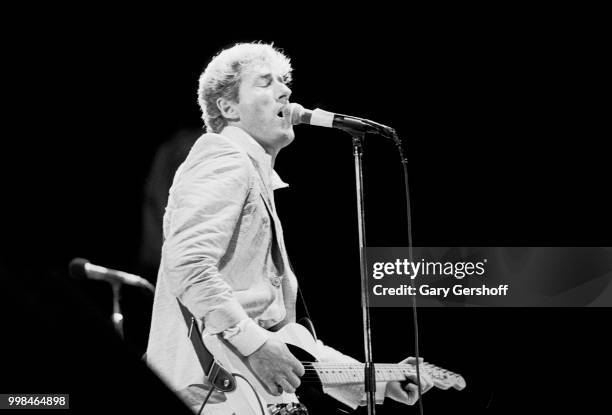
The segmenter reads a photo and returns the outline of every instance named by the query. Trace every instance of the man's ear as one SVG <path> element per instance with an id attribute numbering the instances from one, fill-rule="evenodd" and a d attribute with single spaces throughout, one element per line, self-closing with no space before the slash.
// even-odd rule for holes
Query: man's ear
<path id="1" fill-rule="evenodd" d="M 236 103 L 232 101 L 222 97 L 217 99 L 216 104 L 222 116 L 226 119 L 230 121 L 240 121 L 240 115 Z"/>

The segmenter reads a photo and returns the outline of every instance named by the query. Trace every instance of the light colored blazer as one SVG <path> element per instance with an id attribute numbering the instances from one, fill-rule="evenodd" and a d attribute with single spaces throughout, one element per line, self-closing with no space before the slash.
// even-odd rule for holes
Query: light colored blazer
<path id="1" fill-rule="evenodd" d="M 178 169 L 171 187 L 163 224 L 164 242 L 153 308 L 152 322 L 147 350 L 147 363 L 177 392 L 193 384 L 202 384 L 203 373 L 187 335 L 187 328 L 176 301 L 177 297 L 205 327 L 210 333 L 220 333 L 246 357 L 267 341 L 268 333 L 263 328 L 294 320 L 297 281 L 289 266 L 280 222 L 276 213 L 273 190 L 287 185 L 282 182 L 272 167 L 271 158 L 255 140 L 238 127 L 227 127 L 219 134 L 205 134 L 197 140 L 183 164 Z"/>

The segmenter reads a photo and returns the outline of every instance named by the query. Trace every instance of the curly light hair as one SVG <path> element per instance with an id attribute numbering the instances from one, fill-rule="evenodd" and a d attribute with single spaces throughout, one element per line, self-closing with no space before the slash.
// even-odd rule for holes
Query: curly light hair
<path id="1" fill-rule="evenodd" d="M 239 43 L 218 53 L 209 63 L 199 78 L 198 100 L 202 113 L 202 118 L 208 132 L 219 133 L 228 123 L 221 113 L 217 105 L 217 99 L 222 98 L 238 102 L 238 93 L 243 73 L 259 64 L 272 64 L 279 65 L 287 80 L 290 80 L 292 69 L 289 58 L 271 44 L 259 43 Z"/>

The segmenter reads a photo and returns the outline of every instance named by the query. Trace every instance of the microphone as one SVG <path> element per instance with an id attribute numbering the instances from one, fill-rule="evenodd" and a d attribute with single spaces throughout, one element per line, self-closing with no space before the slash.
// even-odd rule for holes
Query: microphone
<path id="1" fill-rule="evenodd" d="M 394 138 L 396 134 L 393 128 L 365 119 L 346 115 L 333 113 L 319 109 L 309 110 L 296 103 L 289 103 L 284 110 L 284 116 L 289 118 L 292 125 L 304 124 L 339 129 L 352 133 L 372 133 L 381 135 L 390 138 Z"/>
<path id="2" fill-rule="evenodd" d="M 92 264 L 87 259 L 79 258 L 74 258 L 69 265 L 69 272 L 72 277 L 77 278 L 86 278 L 106 281 L 112 284 L 125 284 L 145 288 L 153 292 L 155 291 L 154 286 L 142 277 L 124 272 Z"/>

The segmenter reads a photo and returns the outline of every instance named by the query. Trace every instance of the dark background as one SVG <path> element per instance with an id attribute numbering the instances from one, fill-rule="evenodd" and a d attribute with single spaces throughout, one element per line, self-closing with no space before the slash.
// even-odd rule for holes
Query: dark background
<path id="1" fill-rule="evenodd" d="M 311 19 L 308 32 L 285 20 L 265 25 L 280 30 L 242 30 L 233 25 L 217 28 L 207 21 L 151 20 L 142 15 L 131 18 L 58 22 L 29 31 L 27 39 L 15 31 L 11 65 L 25 82 L 13 104 L 25 114 L 7 136 L 3 162 L 5 235 L 2 259 L 5 330 L 1 392 L 70 392 L 75 412 L 119 407 L 141 409 L 174 402 L 137 362 L 146 345 L 152 297 L 136 289 L 123 290 L 127 346 L 117 341 L 105 320 L 110 314 L 111 289 L 103 283 L 69 280 L 66 264 L 74 257 L 85 257 L 95 263 L 140 274 L 154 283 L 156 274 L 139 263 L 143 189 L 156 149 L 181 129 L 201 126 L 196 99 L 197 78 L 214 53 L 239 41 L 273 41 L 291 57 L 294 67 L 293 102 L 364 117 L 395 127 L 407 142 L 415 246 L 612 246 L 609 192 L 609 154 L 602 141 L 611 135 L 601 129 L 604 66 L 598 27 L 544 19 L 533 21 L 472 20 L 408 25 L 416 19 L 399 15 L 378 25 L 341 24 Z M 448 309 L 419 309 L 420 351 L 426 360 L 464 375 L 469 386 L 463 392 L 434 390 L 425 396 L 425 413 L 502 413 L 536 408 L 564 412 L 574 408 L 594 408 L 604 401 L 595 378 L 610 365 L 610 341 L 603 336 L 611 317 L 609 309 Z M 298 125 L 295 142 L 281 153 L 275 168 L 291 188 L 276 192 L 288 250 L 321 338 L 347 354 L 362 358 L 362 345 L 355 191 L 351 139 L 342 132 Z M 376 136 L 366 140 L 364 163 L 368 246 L 401 246 L 407 243 L 401 167 L 393 144 Z M 411 309 L 372 309 L 374 360 L 392 363 L 414 353 Z M 406 408 L 388 401 L 377 413 L 405 413 Z"/>

